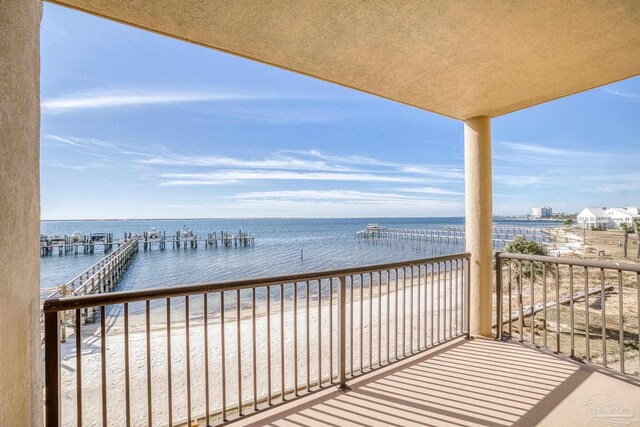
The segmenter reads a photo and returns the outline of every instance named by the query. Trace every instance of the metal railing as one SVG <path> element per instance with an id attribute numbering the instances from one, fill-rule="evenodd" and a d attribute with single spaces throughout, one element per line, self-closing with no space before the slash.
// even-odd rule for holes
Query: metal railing
<path id="1" fill-rule="evenodd" d="M 625 373 L 640 375 L 640 371 L 628 372 L 624 363 L 639 360 L 640 304 L 640 264 L 627 264 L 560 257 L 538 256 L 509 253 L 495 253 L 496 273 L 496 334 L 499 339 L 518 338 L 520 342 L 526 341 L 587 362 L 593 363 Z"/>
<path id="2" fill-rule="evenodd" d="M 83 420 L 104 425 L 208 425 L 219 423 L 287 401 L 305 393 L 335 385 L 346 392 L 348 380 L 442 343 L 469 334 L 469 253 L 454 255 L 363 267 L 271 278 L 90 295 L 45 301 L 45 370 L 46 426 L 83 425 Z M 60 312 L 75 310 L 75 339 L 63 345 L 59 341 Z M 80 311 L 88 307 L 99 307 L 100 323 L 84 334 Z"/>

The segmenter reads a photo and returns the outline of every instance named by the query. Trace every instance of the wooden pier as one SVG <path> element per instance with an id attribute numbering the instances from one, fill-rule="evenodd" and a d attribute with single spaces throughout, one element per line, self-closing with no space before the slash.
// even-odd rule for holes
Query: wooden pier
<path id="1" fill-rule="evenodd" d="M 75 233 L 71 235 L 59 236 L 60 235 L 47 236 L 41 235 L 40 242 L 40 252 L 41 256 L 50 256 L 56 254 L 60 255 L 84 253 L 87 254 L 93 254 L 96 247 L 102 247 L 104 253 L 108 253 L 113 249 L 114 245 L 118 246 L 123 242 L 115 242 L 113 239 L 113 233 L 102 233 L 83 235 Z"/>
<path id="2" fill-rule="evenodd" d="M 173 249 L 199 248 L 197 247 L 202 244 L 207 248 L 212 247 L 245 247 L 254 245 L 254 237 L 250 234 L 240 230 L 236 235 L 224 230 L 219 232 L 208 233 L 206 238 L 200 238 L 197 236 L 183 236 L 178 232 L 167 240 L 165 232 L 159 233 L 157 237 L 151 238 L 148 233 L 143 233 L 140 243 L 145 251 L 151 250 L 154 248 L 161 250 L 167 249 L 168 245 Z"/>
<path id="3" fill-rule="evenodd" d="M 440 230 L 393 228 L 381 227 L 376 224 L 370 224 L 366 229 L 356 232 L 356 238 L 377 239 L 395 239 L 425 241 L 443 243 L 464 243 L 466 236 L 464 228 L 460 227 L 449 227 Z M 502 247 L 513 240 L 517 236 L 524 236 L 528 239 L 538 241 L 542 243 L 549 243 L 551 239 L 548 232 L 543 229 L 530 228 L 524 227 L 513 227 L 497 226 L 493 228 L 493 248 Z"/>
<path id="4" fill-rule="evenodd" d="M 234 234 L 228 231 L 223 230 L 219 232 L 215 231 L 202 238 L 191 234 L 185 235 L 184 230 L 167 237 L 166 232 L 145 232 L 141 234 L 125 233 L 122 240 L 113 240 L 113 233 L 104 233 L 83 235 L 59 236 L 41 236 L 41 256 L 89 254 L 94 254 L 97 248 L 101 248 L 102 252 L 106 254 L 121 246 L 126 242 L 134 238 L 138 239 L 138 243 L 146 251 L 154 249 L 163 250 L 170 248 L 175 249 L 197 248 L 203 244 L 205 248 L 214 247 L 245 247 L 254 245 L 254 236 L 241 230 Z"/>
<path id="5" fill-rule="evenodd" d="M 113 291 L 122 276 L 139 250 L 139 237 L 134 237 L 124 242 L 114 251 L 66 283 L 56 288 L 40 290 L 44 295 L 44 299 L 59 298 L 109 292 Z M 61 319 L 61 339 L 64 343 L 66 337 L 66 326 L 75 327 L 75 322 L 77 311 L 70 311 L 62 314 Z M 95 309 L 84 309 L 78 310 L 82 317 L 81 322 L 93 322 Z"/>

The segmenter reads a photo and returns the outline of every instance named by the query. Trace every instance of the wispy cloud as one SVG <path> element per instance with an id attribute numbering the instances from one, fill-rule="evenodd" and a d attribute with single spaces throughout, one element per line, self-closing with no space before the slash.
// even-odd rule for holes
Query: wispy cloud
<path id="1" fill-rule="evenodd" d="M 199 166 L 229 168 L 275 169 L 294 170 L 340 171 L 347 171 L 352 170 L 345 166 L 332 164 L 322 161 L 302 159 L 291 156 L 283 156 L 276 153 L 276 155 L 262 159 L 242 159 L 225 156 L 215 156 L 205 155 L 201 156 L 193 155 L 167 155 L 163 156 L 151 155 L 144 159 L 139 160 L 140 163 L 149 165 L 172 166 Z"/>
<path id="2" fill-rule="evenodd" d="M 531 154 L 551 156 L 566 156 L 580 154 L 583 152 L 575 150 L 569 150 L 546 146 L 538 144 L 527 143 L 511 142 L 501 142 L 500 144 L 505 147 L 512 150 L 523 153 L 527 153 Z"/>
<path id="3" fill-rule="evenodd" d="M 211 102 L 259 100 L 292 99 L 307 99 L 303 97 L 283 95 L 241 93 L 217 91 L 195 91 L 191 90 L 159 91 L 136 89 L 127 90 L 123 89 L 105 90 L 84 92 L 52 98 L 44 99 L 41 104 L 42 113 L 59 113 L 75 111 L 141 106 Z"/>
<path id="4" fill-rule="evenodd" d="M 453 191 L 440 188 L 432 187 L 417 187 L 413 188 L 401 188 L 397 190 L 399 191 L 411 193 L 427 194 L 438 195 L 464 195 L 464 192 Z"/>
<path id="5" fill-rule="evenodd" d="M 284 180 L 295 181 L 299 180 L 306 181 L 337 181 L 360 182 L 390 182 L 395 183 L 402 182 L 406 183 L 411 182 L 421 182 L 418 178 L 412 177 L 396 176 L 368 173 L 315 172 L 273 171 L 235 170 L 226 170 L 207 173 L 167 173 L 160 175 L 167 180 L 161 183 L 162 186 L 188 186 L 219 185 L 223 183 L 234 183 L 246 181 L 280 181 Z"/>
<path id="6" fill-rule="evenodd" d="M 245 200 L 275 200 L 298 201 L 338 201 L 350 203 L 375 203 L 388 202 L 417 203 L 422 204 L 428 202 L 424 197 L 410 196 L 398 193 L 380 192 L 371 192 L 352 190 L 294 190 L 290 191 L 277 191 L 249 192 L 237 194 L 231 197 L 232 199 Z"/>
<path id="7" fill-rule="evenodd" d="M 625 92 L 617 89 L 605 87 L 600 89 L 609 94 L 621 97 L 628 98 L 640 98 L 640 94 Z"/>

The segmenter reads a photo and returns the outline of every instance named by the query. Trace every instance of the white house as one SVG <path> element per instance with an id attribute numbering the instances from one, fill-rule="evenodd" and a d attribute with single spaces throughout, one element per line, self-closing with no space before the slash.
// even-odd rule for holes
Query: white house
<path id="1" fill-rule="evenodd" d="M 609 208 L 606 212 L 610 217 L 617 227 L 619 227 L 621 223 L 626 223 L 631 224 L 636 218 L 640 218 L 639 210 L 638 207 L 629 207 L 627 208 Z"/>
<path id="2" fill-rule="evenodd" d="M 578 215 L 578 224 L 579 224 L 586 228 L 619 228 L 621 223 L 627 223 L 631 224 L 633 220 L 640 217 L 640 211 L 638 207 L 616 208 L 584 208 Z"/>

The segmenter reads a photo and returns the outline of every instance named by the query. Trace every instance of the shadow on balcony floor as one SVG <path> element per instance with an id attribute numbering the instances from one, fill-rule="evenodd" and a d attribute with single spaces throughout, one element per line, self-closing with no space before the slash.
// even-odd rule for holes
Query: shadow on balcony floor
<path id="1" fill-rule="evenodd" d="M 420 355 L 349 382 L 353 390 L 345 395 L 332 388 L 310 395 L 265 412 L 237 420 L 233 425 L 260 426 L 398 426 L 473 425 L 496 426 L 517 425 L 521 426 L 544 425 L 637 425 L 640 421 L 640 382 L 514 342 L 502 343 L 491 340 L 478 339 L 471 341 L 457 341 L 447 346 Z"/>

